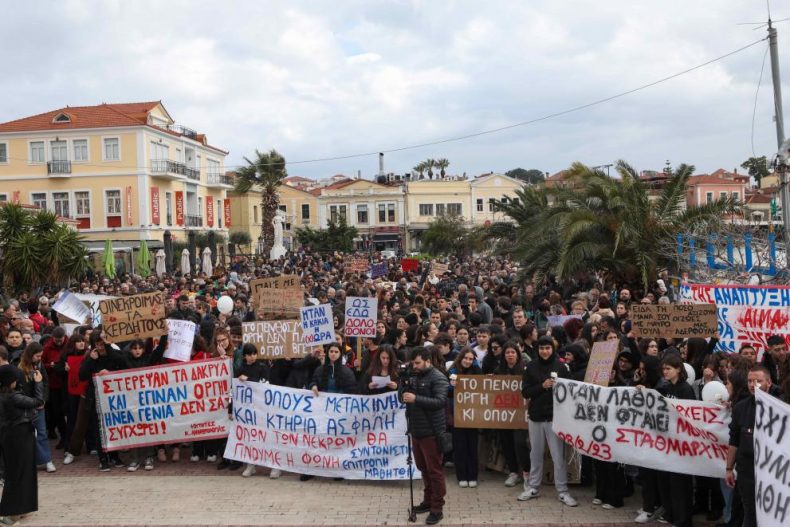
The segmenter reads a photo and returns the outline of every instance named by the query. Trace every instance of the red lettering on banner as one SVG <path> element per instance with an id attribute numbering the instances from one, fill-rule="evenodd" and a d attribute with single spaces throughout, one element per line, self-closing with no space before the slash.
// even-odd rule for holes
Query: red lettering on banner
<path id="1" fill-rule="evenodd" d="M 207 225 L 212 228 L 214 224 L 214 208 L 213 199 L 209 196 L 207 196 L 206 201 L 206 209 Z"/>
<path id="2" fill-rule="evenodd" d="M 748 307 L 740 314 L 737 321 L 745 327 L 750 328 L 759 328 L 764 331 L 770 332 L 776 330 L 784 329 L 790 321 L 790 316 L 784 310 L 776 309 L 768 309 Z"/>
<path id="3" fill-rule="evenodd" d="M 151 187 L 151 198 L 152 220 L 152 224 L 159 225 L 161 220 L 160 212 L 160 208 L 159 187 Z"/>
<path id="4" fill-rule="evenodd" d="M 225 228 L 231 227 L 231 208 L 230 199 L 224 199 L 223 204 L 224 214 Z"/>
<path id="5" fill-rule="evenodd" d="M 176 225 L 183 226 L 184 224 L 184 195 L 183 191 L 176 191 L 175 194 L 176 221 Z"/>

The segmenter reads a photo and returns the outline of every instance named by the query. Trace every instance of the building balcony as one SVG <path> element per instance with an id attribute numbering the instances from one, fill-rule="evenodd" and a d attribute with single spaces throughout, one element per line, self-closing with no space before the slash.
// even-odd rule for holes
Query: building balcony
<path id="1" fill-rule="evenodd" d="M 56 160 L 47 162 L 47 170 L 49 175 L 55 177 L 66 177 L 70 176 L 72 172 L 72 168 L 71 161 L 65 160 Z"/>
<path id="2" fill-rule="evenodd" d="M 233 178 L 229 176 L 217 174 L 208 174 L 207 179 L 207 186 L 214 188 L 222 188 L 229 189 L 233 188 L 234 184 Z"/>
<path id="3" fill-rule="evenodd" d="M 151 160 L 151 170 L 152 176 L 173 180 L 183 180 L 186 175 L 187 167 L 181 163 L 169 160 Z"/>
<path id="4" fill-rule="evenodd" d="M 198 215 L 185 215 L 185 227 L 203 227 L 203 220 L 202 216 Z"/>
<path id="5" fill-rule="evenodd" d="M 191 180 L 198 181 L 200 180 L 200 172 L 198 169 L 194 169 L 189 167 L 185 167 L 185 174 L 187 178 Z"/>

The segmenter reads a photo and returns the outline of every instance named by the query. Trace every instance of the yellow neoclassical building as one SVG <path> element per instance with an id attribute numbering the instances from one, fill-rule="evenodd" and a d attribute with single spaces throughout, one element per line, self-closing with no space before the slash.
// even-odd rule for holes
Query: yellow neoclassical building
<path id="1" fill-rule="evenodd" d="M 205 135 L 183 126 L 178 126 L 160 101 L 62 108 L 0 124 L 0 201 L 10 201 L 50 210 L 63 217 L 75 220 L 78 230 L 86 236 L 89 248 L 100 247 L 106 239 L 113 240 L 115 246 L 138 247 L 141 240 L 146 240 L 150 248 L 161 247 L 165 231 L 170 231 L 174 240 L 185 240 L 189 230 L 212 230 L 226 234 L 231 206 L 226 194 L 232 185 L 224 170 L 226 151 L 208 143 Z"/>

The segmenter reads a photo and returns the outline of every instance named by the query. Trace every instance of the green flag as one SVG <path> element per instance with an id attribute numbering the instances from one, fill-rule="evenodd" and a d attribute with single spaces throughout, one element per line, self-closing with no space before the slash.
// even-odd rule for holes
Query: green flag
<path id="1" fill-rule="evenodd" d="M 141 240 L 138 255 L 138 272 L 143 278 L 147 278 L 150 274 L 150 253 L 145 240 Z"/>
<path id="2" fill-rule="evenodd" d="M 108 278 L 113 278 L 116 276 L 115 267 L 115 262 L 112 244 L 112 241 L 108 239 L 105 243 L 104 253 L 102 257 L 102 266 L 104 270 L 105 274 Z"/>

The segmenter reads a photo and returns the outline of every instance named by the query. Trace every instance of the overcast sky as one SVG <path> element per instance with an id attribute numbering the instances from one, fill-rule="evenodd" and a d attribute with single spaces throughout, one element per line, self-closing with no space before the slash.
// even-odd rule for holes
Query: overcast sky
<path id="1" fill-rule="evenodd" d="M 473 133 L 551 114 L 648 83 L 735 50 L 766 35 L 766 30 L 735 24 L 767 19 L 765 0 L 718 0 L 376 1 L 370 0 L 296 1 L 23 1 L 1 0 L 3 16 L 0 44 L 3 54 L 1 122 L 66 106 L 161 99 L 177 122 L 207 134 L 210 142 L 229 151 L 228 169 L 259 149 L 275 148 L 292 161 L 374 152 Z M 751 155 L 752 109 L 767 41 L 720 62 L 649 89 L 569 115 L 473 139 L 387 154 L 385 170 L 402 174 L 424 158 L 449 158 L 450 172 L 476 174 L 520 167 L 554 173 L 575 161 L 598 166 L 623 157 L 639 169 L 661 169 L 666 162 L 695 164 L 699 172 L 736 167 Z M 769 64 L 767 60 L 757 104 L 754 139 L 756 155 L 772 155 L 776 149 Z M 318 178 L 338 173 L 372 175 L 378 170 L 376 155 L 338 161 L 289 165 L 289 174 Z M 790 73 L 790 21 L 777 24 L 785 80 Z M 790 4 L 773 1 L 773 19 L 790 18 Z"/>

